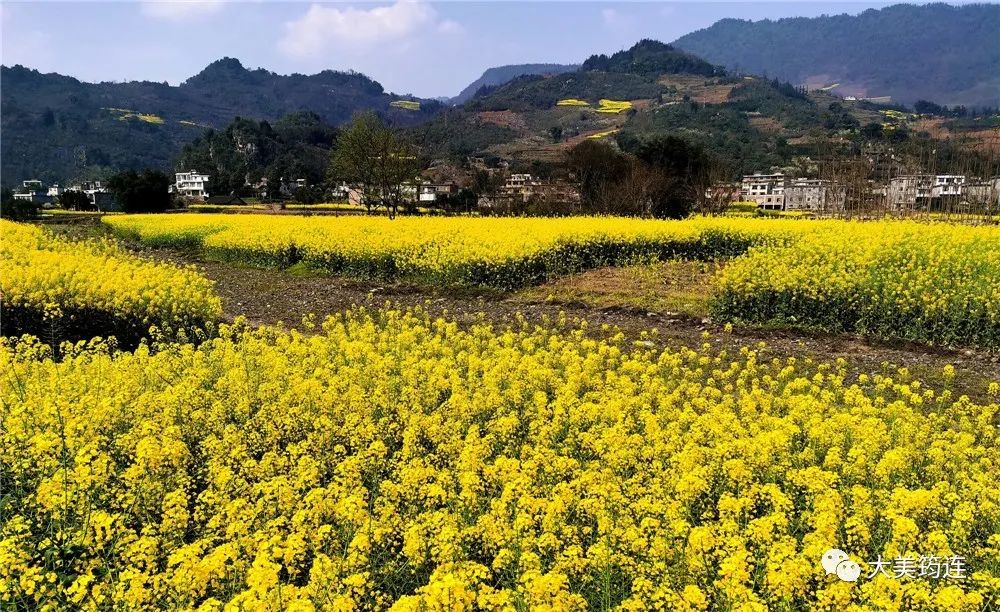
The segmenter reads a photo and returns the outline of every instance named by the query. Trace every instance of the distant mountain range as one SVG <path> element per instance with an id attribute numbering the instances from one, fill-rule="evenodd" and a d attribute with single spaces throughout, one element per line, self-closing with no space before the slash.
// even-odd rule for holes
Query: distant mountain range
<path id="1" fill-rule="evenodd" d="M 274 121 L 295 112 L 310 111 L 334 126 L 347 121 L 354 111 L 374 109 L 402 125 L 415 124 L 440 111 L 443 105 L 437 101 L 421 101 L 419 110 L 392 106 L 403 97 L 386 92 L 380 84 L 360 73 L 327 71 L 312 75 L 279 75 L 262 69 L 248 70 L 236 59 L 222 58 L 178 86 L 155 82 L 87 83 L 60 74 L 45 74 L 20 66 L 0 68 L 2 95 L 0 99 L 2 174 L 4 184 L 14 184 L 28 177 L 54 181 L 99 174 L 122 168 L 152 167 L 170 169 L 182 145 L 203 133 L 206 128 L 222 128 L 238 116 Z"/>
<path id="2" fill-rule="evenodd" d="M 481 88 L 499 86 L 521 76 L 530 75 L 559 74 L 578 70 L 580 66 L 576 64 L 559 64 L 540 63 L 536 64 L 525 64 L 507 65 L 489 68 L 481 76 L 466 87 L 456 96 L 448 100 L 452 104 L 463 104 L 473 97 Z"/>
<path id="3" fill-rule="evenodd" d="M 262 69 L 250 70 L 233 58 L 220 59 L 178 86 L 152 82 L 92 83 L 17 66 L 0 69 L 0 177 L 6 186 L 31 177 L 50 182 L 99 177 L 124 168 L 172 168 L 184 146 L 210 129 L 225 129 L 236 117 L 273 123 L 294 113 L 311 112 L 308 122 L 339 126 L 358 110 L 376 110 L 397 126 L 407 127 L 430 156 L 454 158 L 481 154 L 546 161 L 560 159 L 564 148 L 587 138 L 633 139 L 652 133 L 677 133 L 720 152 L 734 172 L 781 163 L 829 138 L 840 146 L 863 125 L 886 122 L 886 117 L 870 106 L 843 105 L 840 96 L 889 96 L 908 104 L 922 98 L 949 105 L 1000 106 L 1000 5 L 899 5 L 858 15 L 751 22 L 728 19 L 669 44 L 648 40 L 612 55 L 593 55 L 580 65 L 524 64 L 491 68 L 447 103 L 392 94 L 363 73 L 326 71 L 311 75 L 280 75 Z M 955 131 L 947 126 L 913 120 L 896 133 L 929 131 L 943 138 Z M 598 108 L 601 99 L 632 102 L 629 112 Z M 953 128 L 974 131 L 993 124 L 967 121 Z M 807 95 L 779 81 L 808 85 L 815 91 Z M 305 121 L 300 116 L 291 123 L 299 130 Z"/>
<path id="4" fill-rule="evenodd" d="M 518 171 L 543 172 L 546 165 L 563 163 L 570 148 L 589 140 L 612 142 L 625 151 L 638 148 L 643 140 L 660 135 L 678 137 L 707 152 L 721 178 L 735 179 L 743 173 L 787 167 L 792 172 L 816 172 L 814 159 L 856 155 L 861 151 L 890 153 L 878 171 L 915 171 L 933 155 L 936 168 L 957 168 L 966 153 L 991 146 L 1000 116 L 977 115 L 926 105 L 925 116 L 860 100 L 849 101 L 824 90 L 810 90 L 773 78 L 731 72 L 676 47 L 653 40 L 642 40 L 631 48 L 609 55 L 594 55 L 582 63 L 580 70 L 558 74 L 523 75 L 499 86 L 483 88 L 462 106 L 450 109 L 408 130 L 427 158 L 461 163 L 466 157 L 509 160 Z"/>
<path id="5" fill-rule="evenodd" d="M 878 10 L 870 9 L 855 16 L 845 15 L 753 21 L 724 19 L 707 28 L 681 37 L 674 44 L 711 62 L 744 72 L 765 75 L 812 87 L 827 87 L 835 93 L 863 97 L 890 96 L 896 101 L 909 104 L 921 99 L 949 105 L 1000 106 L 1000 4 L 972 4 L 960 6 L 928 4 L 924 5 L 896 5 Z"/>

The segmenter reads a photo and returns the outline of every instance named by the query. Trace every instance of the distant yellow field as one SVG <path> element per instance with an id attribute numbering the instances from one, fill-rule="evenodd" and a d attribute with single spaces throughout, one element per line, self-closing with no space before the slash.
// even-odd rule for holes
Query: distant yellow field
<path id="1" fill-rule="evenodd" d="M 621 130 L 617 129 L 604 130 L 587 136 L 586 139 L 599 139 L 607 137 L 612 135 L 616 133 Z"/>
<path id="2" fill-rule="evenodd" d="M 391 107 L 414 111 L 419 111 L 421 107 L 420 102 L 416 101 L 408 100 L 397 100 L 390 103 Z"/>
<path id="3" fill-rule="evenodd" d="M 598 108 L 596 110 L 601 113 L 616 114 L 629 110 L 633 107 L 632 103 L 629 101 L 624 101 L 605 99 L 600 99 Z"/>
<path id="4" fill-rule="evenodd" d="M 566 99 L 560 100 L 555 104 L 558 106 L 569 106 L 584 107 L 588 107 L 591 105 L 587 102 L 582 100 L 569 98 L 571 99 Z"/>
<path id="5" fill-rule="evenodd" d="M 118 119 L 124 121 L 131 119 L 136 119 L 148 123 L 159 125 L 166 123 L 163 118 L 153 114 L 140 113 L 140 112 L 128 109 L 108 107 L 104 109 L 119 115 Z"/>

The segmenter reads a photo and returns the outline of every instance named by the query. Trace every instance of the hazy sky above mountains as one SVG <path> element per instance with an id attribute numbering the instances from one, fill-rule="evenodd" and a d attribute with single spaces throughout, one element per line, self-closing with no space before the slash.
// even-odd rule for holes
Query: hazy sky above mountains
<path id="1" fill-rule="evenodd" d="M 398 1 L 394 3 L 258 1 L 230 2 L 210 0 L 178 2 L 4 2 L 0 7 L 3 65 L 21 64 L 45 72 L 60 72 L 86 81 L 143 80 L 181 82 L 223 56 L 237 57 L 248 68 L 262 67 L 283 74 L 355 69 L 379 81 L 387 90 L 429 97 L 454 95 L 490 66 L 535 62 L 577 63 L 596 52 L 614 52 L 648 36 L 667 42 L 726 17 L 756 19 L 858 12 L 891 4 L 875 2 L 454 2 Z"/>

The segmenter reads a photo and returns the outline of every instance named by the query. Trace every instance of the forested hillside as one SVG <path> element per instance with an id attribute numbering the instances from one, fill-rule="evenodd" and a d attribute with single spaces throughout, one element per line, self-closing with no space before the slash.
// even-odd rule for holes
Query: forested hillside
<path id="1" fill-rule="evenodd" d="M 14 184 L 26 178 L 58 181 L 106 173 L 114 169 L 150 167 L 169 170 L 182 146 L 204 132 L 207 127 L 223 128 L 236 117 L 273 121 L 295 112 L 310 111 L 329 124 L 338 125 L 349 119 L 354 111 L 373 109 L 388 117 L 394 124 L 409 125 L 428 119 L 444 107 L 437 101 L 420 101 L 419 110 L 390 106 L 401 97 L 385 92 L 380 84 L 360 73 L 327 71 L 312 75 L 279 75 L 262 69 L 250 70 L 233 58 L 220 59 L 178 86 L 152 82 L 88 83 L 57 74 L 45 74 L 20 66 L 2 67 L 2 173 L 5 184 Z"/>
<path id="2" fill-rule="evenodd" d="M 924 99 L 947 105 L 1000 106 L 1000 4 L 972 4 L 960 6 L 931 4 L 926 5 L 897 5 L 878 10 L 870 9 L 859 14 L 755 21 L 724 19 L 707 28 L 681 37 L 674 44 L 709 61 L 748 73 L 762 74 L 814 87 L 830 87 L 836 93 L 861 97 L 886 96 L 908 104 Z"/>
<path id="3" fill-rule="evenodd" d="M 536 75 L 557 74 L 576 71 L 580 65 L 571 65 L 544 63 L 542 64 L 524 64 L 508 65 L 489 68 L 477 79 L 464 88 L 458 95 L 450 99 L 450 104 L 463 104 L 469 100 L 483 87 L 495 87 L 506 83 L 518 77 L 526 75 Z"/>
<path id="4" fill-rule="evenodd" d="M 958 159 L 957 152 L 968 148 L 983 150 L 999 117 L 923 103 L 916 105 L 918 112 L 861 101 L 847 101 L 827 91 L 810 91 L 775 78 L 728 73 L 724 69 L 661 42 L 646 40 L 616 54 L 589 57 L 577 71 L 553 75 L 524 75 L 497 87 L 481 89 L 468 103 L 410 131 L 428 157 L 458 161 L 469 155 L 514 159 L 522 166 L 562 163 L 568 149 L 588 139 L 616 141 L 620 148 L 629 151 L 653 136 L 674 136 L 705 150 L 721 178 L 737 178 L 740 174 L 803 163 L 832 156 L 853 157 L 864 151 L 875 154 L 882 152 L 898 166 L 894 171 L 915 170 L 929 162 L 942 169 Z"/>

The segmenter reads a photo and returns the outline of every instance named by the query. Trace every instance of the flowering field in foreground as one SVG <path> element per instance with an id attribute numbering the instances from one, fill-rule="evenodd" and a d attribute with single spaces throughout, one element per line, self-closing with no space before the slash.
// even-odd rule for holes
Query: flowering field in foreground
<path id="1" fill-rule="evenodd" d="M 120 249 L 110 242 L 75 243 L 48 234 L 39 227 L 0 220 L 0 297 L 2 301 L 4 335 L 34 334 L 55 339 L 71 338 L 76 339 L 115 334 L 122 340 L 145 333 L 151 325 L 166 324 L 175 328 L 200 326 L 221 316 L 221 302 L 212 290 L 212 283 L 193 270 L 142 260 Z"/>
<path id="2" fill-rule="evenodd" d="M 787 243 L 758 246 L 726 267 L 719 280 L 716 314 L 735 320 L 797 324 L 950 345 L 961 344 L 1000 348 L 1000 228 L 910 223 L 845 223 L 843 231 L 805 234 Z"/>
<path id="3" fill-rule="evenodd" d="M 379 279 L 408 278 L 433 282 L 513 288 L 539 283 L 552 277 L 605 265 L 619 265 L 638 258 L 679 256 L 713 258 L 743 253 L 750 245 L 786 241 L 803 231 L 816 231 L 825 224 L 799 225 L 769 220 L 735 219 L 698 219 L 683 221 L 665 221 L 601 217 L 541 218 L 401 218 L 393 220 L 379 217 L 281 218 L 250 215 L 205 215 L 142 215 L 109 217 L 102 220 L 119 233 L 155 246 L 180 246 L 199 245 L 216 257 L 260 265 L 290 265 L 300 261 L 336 273 Z"/>
<path id="4" fill-rule="evenodd" d="M 91 348 L 54 363 L 39 345 L 0 345 L 0 472 L 4 485 L 0 546 L 0 607 L 155 608 L 219 610 L 225 602 L 244 610 L 381 609 L 674 609 L 678 610 L 851 609 L 979 610 L 995 604 L 1000 591 L 999 408 L 925 387 L 901 369 L 850 378 L 845 365 L 769 359 L 759 352 L 720 353 L 707 348 L 659 352 L 562 328 L 466 329 L 416 313 L 385 311 L 371 316 L 357 311 L 326 321 L 317 334 L 223 328 L 218 339 L 110 355 Z M 868 577 L 877 558 L 962 557 L 964 579 Z M 842 548 L 861 564 L 862 576 L 855 584 L 824 574 L 819 558 L 830 547 Z"/>

